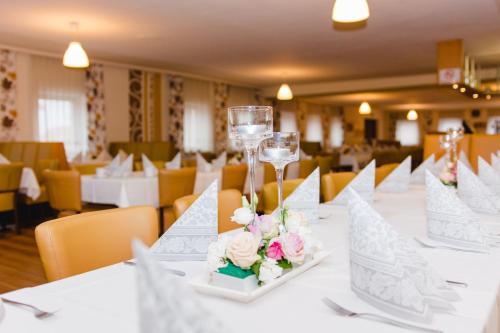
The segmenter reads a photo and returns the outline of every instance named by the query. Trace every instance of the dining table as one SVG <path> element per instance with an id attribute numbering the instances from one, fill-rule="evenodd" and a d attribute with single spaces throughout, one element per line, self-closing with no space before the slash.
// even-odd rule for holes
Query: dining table
<path id="1" fill-rule="evenodd" d="M 203 304 L 228 327 L 229 332 L 313 332 L 317 333 L 348 332 L 410 332 L 405 329 L 366 319 L 339 316 L 321 301 L 325 296 L 346 308 L 358 312 L 369 312 L 404 321 L 372 306 L 358 297 L 350 288 L 349 232 L 347 206 L 320 205 L 321 219 L 311 227 L 313 232 L 331 254 L 316 266 L 250 303 L 242 303 L 222 298 L 201 294 L 197 294 Z M 12 295 L 22 298 L 47 300 L 58 303 L 60 310 L 50 317 L 38 320 L 28 309 L 5 303 L 6 312 L 4 320 L 0 325 L 0 332 L 14 332 L 18 333 L 45 332 L 139 332 L 139 316 L 138 307 L 141 297 L 137 291 L 136 266 L 117 263 L 110 266 L 35 287 L 17 290 L 1 296 L 7 298 Z M 488 253 L 467 252 L 448 249 L 418 247 L 418 251 L 443 279 L 462 282 L 467 286 L 453 286 L 462 299 L 453 303 L 455 310 L 446 312 L 434 312 L 430 322 L 425 324 L 408 322 L 444 332 L 457 333 L 500 333 L 500 249 L 494 248 Z M 426 237 L 425 189 L 423 185 L 412 185 L 406 193 L 375 193 L 373 207 L 404 237 L 414 243 L 414 237 Z M 206 261 L 187 261 L 183 262 L 158 262 L 162 266 L 184 271 L 186 276 L 177 278 L 189 281 L 207 273 Z M 482 223 L 497 231 L 500 224 L 500 215 L 480 215 Z"/>

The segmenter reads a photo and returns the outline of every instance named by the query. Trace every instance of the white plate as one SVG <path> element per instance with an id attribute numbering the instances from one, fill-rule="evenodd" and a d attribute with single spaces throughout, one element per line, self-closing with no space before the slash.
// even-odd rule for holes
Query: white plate
<path id="1" fill-rule="evenodd" d="M 249 303 L 288 281 L 318 264 L 332 253 L 328 251 L 320 251 L 315 254 L 313 259 L 296 268 L 295 268 L 279 278 L 274 280 L 271 282 L 259 287 L 251 292 L 243 292 L 211 285 L 208 280 L 209 279 L 208 274 L 204 274 L 190 281 L 189 284 L 192 285 L 195 290 L 201 293 L 220 297 L 245 303 Z"/>

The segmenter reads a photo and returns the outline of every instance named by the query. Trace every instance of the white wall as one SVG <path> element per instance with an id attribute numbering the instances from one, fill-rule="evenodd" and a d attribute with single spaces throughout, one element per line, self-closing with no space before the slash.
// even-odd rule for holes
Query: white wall
<path id="1" fill-rule="evenodd" d="M 129 124 L 128 91 L 128 70 L 123 68 L 104 66 L 104 87 L 106 115 L 107 139 L 108 142 L 119 141 L 129 141 Z"/>

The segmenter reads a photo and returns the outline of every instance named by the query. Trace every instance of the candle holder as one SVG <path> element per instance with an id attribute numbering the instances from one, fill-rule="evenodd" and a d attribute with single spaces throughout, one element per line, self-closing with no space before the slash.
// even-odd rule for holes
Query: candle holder
<path id="1" fill-rule="evenodd" d="M 239 106 L 228 108 L 228 127 L 229 139 L 240 141 L 247 153 L 247 157 L 249 169 L 250 193 L 250 206 L 254 215 L 254 221 L 256 211 L 255 178 L 256 156 L 259 144 L 263 140 L 272 136 L 273 122 L 273 109 L 269 106 Z"/>
<path id="2" fill-rule="evenodd" d="M 445 185 L 452 186 L 456 187 L 457 183 L 457 162 L 458 158 L 457 147 L 458 142 L 463 138 L 464 134 L 463 128 L 456 129 L 450 128 L 447 133 L 439 137 L 439 141 L 440 145 L 445 151 L 445 165 L 443 169 L 440 174 L 440 179 Z"/>
<path id="3" fill-rule="evenodd" d="M 259 155 L 260 161 L 270 163 L 275 167 L 278 189 L 278 206 L 280 214 L 280 219 L 283 224 L 285 219 L 284 213 L 283 200 L 283 181 L 284 167 L 288 164 L 299 160 L 299 151 L 300 141 L 298 132 L 274 132 L 270 138 L 263 140 L 260 144 L 260 151 Z"/>

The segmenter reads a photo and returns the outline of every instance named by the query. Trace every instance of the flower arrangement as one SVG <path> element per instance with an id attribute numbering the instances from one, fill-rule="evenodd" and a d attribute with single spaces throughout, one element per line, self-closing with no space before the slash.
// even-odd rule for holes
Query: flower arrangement
<path id="1" fill-rule="evenodd" d="M 207 259 L 210 271 L 235 276 L 247 276 L 255 274 L 259 284 L 264 284 L 278 278 L 294 267 L 303 264 L 322 248 L 322 244 L 312 236 L 308 221 L 303 213 L 291 211 L 285 208 L 279 219 L 271 215 L 254 216 L 254 211 L 244 196 L 243 198 L 243 207 L 235 210 L 231 220 L 245 227 L 243 231 L 231 237 L 222 237 L 216 242 L 209 245 Z"/>
<path id="2" fill-rule="evenodd" d="M 443 184 L 448 186 L 457 187 L 457 163 L 455 162 L 447 161 L 444 167 L 439 176 L 440 179 Z"/>

